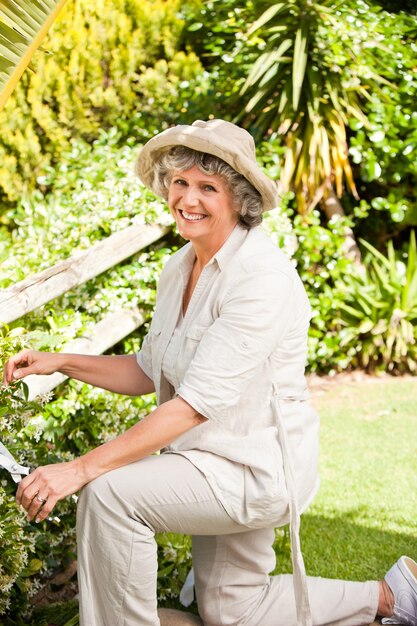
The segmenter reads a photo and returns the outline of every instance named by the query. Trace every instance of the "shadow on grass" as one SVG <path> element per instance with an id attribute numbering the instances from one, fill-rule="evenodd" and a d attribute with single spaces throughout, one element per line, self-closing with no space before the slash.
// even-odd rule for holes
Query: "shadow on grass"
<path id="1" fill-rule="evenodd" d="M 378 528 L 378 520 L 369 520 L 369 510 L 356 509 L 345 513 L 336 513 L 330 517 L 307 512 L 302 517 L 301 535 L 302 547 L 307 571 L 309 575 L 352 580 L 370 580 L 381 579 L 394 562 L 402 555 L 406 554 L 412 558 L 417 560 L 417 540 L 415 535 Z M 276 554 L 279 562 L 280 555 Z"/>

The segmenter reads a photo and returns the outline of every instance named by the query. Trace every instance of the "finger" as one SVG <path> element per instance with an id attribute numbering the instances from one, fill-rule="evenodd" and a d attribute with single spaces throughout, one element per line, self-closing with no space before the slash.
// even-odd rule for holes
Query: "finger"
<path id="1" fill-rule="evenodd" d="M 35 373 L 32 367 L 30 366 L 28 367 L 18 367 L 20 368 L 14 370 L 12 374 L 12 380 L 18 380 L 23 378 L 31 374 Z"/>
<path id="2" fill-rule="evenodd" d="M 39 490 L 35 487 L 34 483 L 36 479 L 36 470 L 23 479 L 18 485 L 16 496 L 17 503 L 25 508 L 24 503 L 25 499 L 29 504 L 34 496 Z"/>
<path id="3" fill-rule="evenodd" d="M 30 351 L 27 348 L 12 357 L 7 361 L 4 368 L 3 379 L 4 384 L 7 385 L 11 383 L 16 377 L 15 375 L 19 368 L 23 366 L 28 364 L 28 359 Z"/>
<path id="4" fill-rule="evenodd" d="M 36 497 L 40 494 L 49 494 L 50 490 L 42 472 L 42 468 L 37 468 L 20 482 L 16 494 L 17 502 L 27 511 L 33 515 L 33 511 L 36 504 Z M 44 500 L 48 496 L 42 496 Z"/>
<path id="5" fill-rule="evenodd" d="M 12 357 L 12 361 L 13 369 L 10 374 L 12 380 L 17 380 L 22 378 L 32 373 L 36 373 L 36 362 L 34 359 L 34 351 L 26 349 L 20 353 Z"/>
<path id="6" fill-rule="evenodd" d="M 47 467 L 42 466 L 35 469 L 31 474 L 20 482 L 16 495 L 18 503 L 27 511 L 29 521 L 35 518 L 53 492 L 51 485 L 49 484 Z"/>
<path id="7" fill-rule="evenodd" d="M 39 515 L 48 500 L 48 495 L 46 494 L 43 496 L 39 493 L 34 496 L 34 497 L 27 511 L 27 516 L 29 521 L 33 520 L 33 519 Z"/>
<path id="8" fill-rule="evenodd" d="M 38 511 L 36 517 L 35 522 L 38 523 L 48 518 L 54 507 L 58 499 L 51 496 L 48 499 Z"/>
<path id="9" fill-rule="evenodd" d="M 4 386 L 8 386 L 13 379 L 13 372 L 15 368 L 15 365 L 11 358 L 5 363 L 3 373 L 3 384 Z"/>
<path id="10" fill-rule="evenodd" d="M 33 502 L 35 498 L 39 493 L 39 489 L 36 485 L 32 485 L 24 491 L 21 496 L 19 504 L 28 512 L 29 512 L 32 506 L 32 513 L 34 507 Z M 39 502 L 38 507 L 39 509 Z M 36 506 L 36 501 L 35 504 Z"/>

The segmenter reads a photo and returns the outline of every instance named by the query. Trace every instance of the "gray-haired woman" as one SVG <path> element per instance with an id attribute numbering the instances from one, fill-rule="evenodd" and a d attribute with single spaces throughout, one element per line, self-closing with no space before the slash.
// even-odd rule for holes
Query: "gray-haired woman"
<path id="1" fill-rule="evenodd" d="M 38 468 L 20 483 L 17 496 L 31 518 L 44 519 L 58 500 L 82 488 L 78 509 L 78 540 L 81 625 L 86 626 L 158 626 L 156 593 L 157 559 L 155 532 L 170 531 L 192 535 L 196 594 L 200 614 L 206 626 L 268 626 L 306 624 L 336 624 L 343 626 L 368 624 L 379 614 L 400 623 L 417 626 L 417 563 L 403 556 L 381 582 L 349 582 L 306 577 L 298 539 L 299 514 L 309 505 L 317 489 L 318 417 L 307 401 L 304 371 L 310 309 L 303 286 L 292 264 L 258 227 L 264 212 L 277 204 L 275 185 L 257 165 L 253 140 L 246 131 L 222 119 L 170 128 L 149 141 L 138 156 L 137 172 L 143 183 L 165 198 L 181 235 L 190 242 L 172 256 L 161 275 L 153 320 L 139 355 L 98 357 L 25 351 L 10 359 L 5 368 L 5 383 L 28 374 L 59 372 L 121 394 L 137 395 L 157 391 L 158 408 L 124 434 L 71 462 Z M 268 576 L 276 563 L 273 548 L 274 528 L 290 522 L 294 575 Z"/>

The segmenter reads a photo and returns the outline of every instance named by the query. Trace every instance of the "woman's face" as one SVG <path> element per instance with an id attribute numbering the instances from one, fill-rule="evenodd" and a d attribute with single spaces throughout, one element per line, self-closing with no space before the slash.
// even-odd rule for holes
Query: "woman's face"
<path id="1" fill-rule="evenodd" d="M 192 242 L 215 252 L 222 246 L 238 221 L 238 215 L 233 205 L 233 198 L 224 179 L 217 175 L 207 175 L 202 172 L 195 166 L 187 171 L 174 171 L 168 192 L 168 205 L 177 225 L 180 236 Z"/>

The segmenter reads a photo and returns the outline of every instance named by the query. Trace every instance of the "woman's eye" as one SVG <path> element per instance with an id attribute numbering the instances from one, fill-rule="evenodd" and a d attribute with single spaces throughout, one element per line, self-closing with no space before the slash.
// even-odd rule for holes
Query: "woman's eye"
<path id="1" fill-rule="evenodd" d="M 171 180 L 171 184 L 174 185 L 185 185 L 187 184 L 185 180 L 182 178 L 172 178 Z"/>
<path id="2" fill-rule="evenodd" d="M 214 187 L 211 185 L 205 185 L 205 187 L 204 187 L 206 191 L 216 191 L 215 187 Z"/>

